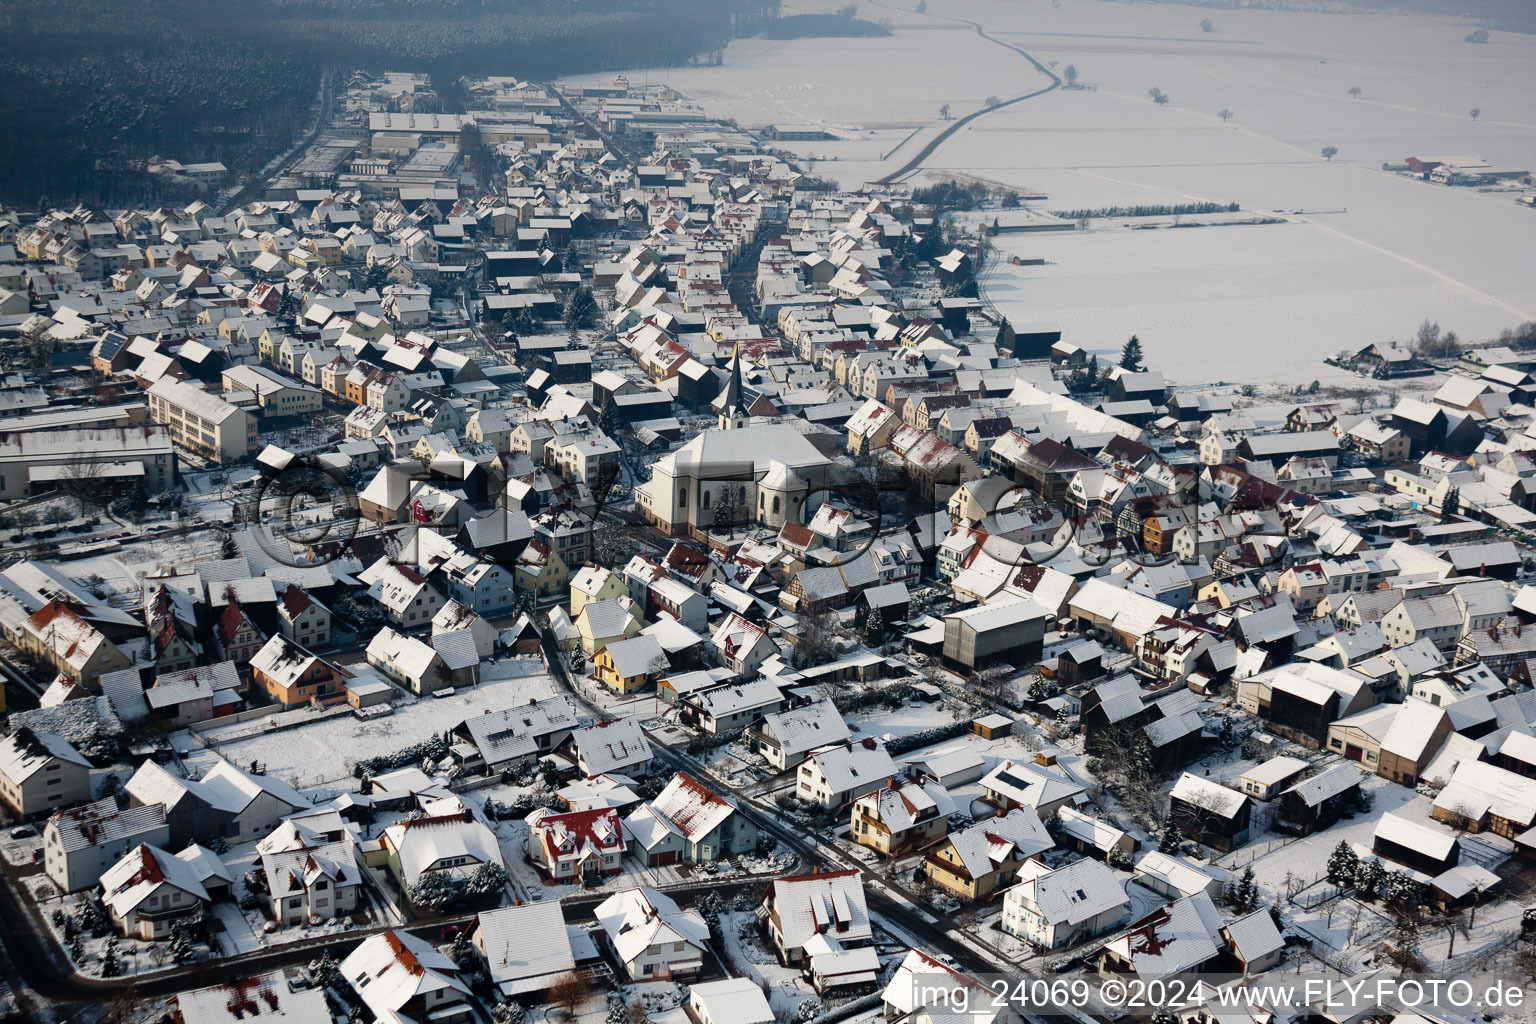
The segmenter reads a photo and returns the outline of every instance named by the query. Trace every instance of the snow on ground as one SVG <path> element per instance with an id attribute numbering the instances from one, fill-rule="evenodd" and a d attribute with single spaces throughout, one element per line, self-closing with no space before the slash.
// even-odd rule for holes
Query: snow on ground
<path id="1" fill-rule="evenodd" d="M 750 912 L 731 911 L 721 915 L 722 947 L 719 951 L 732 975 L 749 978 L 760 985 L 765 981 L 771 985 L 770 1006 L 781 1019 L 792 1017 L 805 999 L 820 1000 L 797 968 L 780 965 L 775 955 L 763 945 L 754 917 Z"/>
<path id="2" fill-rule="evenodd" d="M 984 281 L 987 296 L 1014 322 L 1057 321 L 1069 340 L 1095 351 L 1114 351 L 1135 331 L 1152 367 L 1189 386 L 1217 381 L 1358 384 L 1359 380 L 1324 367 L 1320 359 L 1344 348 L 1409 336 L 1425 317 L 1475 339 L 1536 316 L 1536 284 L 1520 258 L 1536 233 L 1536 219 L 1508 193 L 1434 186 L 1381 169 L 1410 155 L 1469 153 L 1504 167 L 1536 169 L 1536 96 L 1524 87 L 1536 37 L 1497 32 L 1485 46 L 1463 43 L 1468 26 L 1453 18 L 1236 10 L 1213 12 L 1216 32 L 1200 32 L 1201 11 L 1178 5 L 1071 0 L 1025 5 L 996 0 L 951 0 L 925 15 L 870 3 L 864 16 L 892 19 L 893 38 L 861 40 L 734 41 L 721 67 L 630 72 L 631 82 L 666 81 L 712 113 L 756 128 L 768 123 L 818 124 L 841 139 L 785 144 L 802 157 L 818 157 L 812 172 L 855 185 L 893 171 L 941 129 L 937 107 L 948 102 L 956 115 L 978 109 L 986 95 L 1015 96 L 1047 84 L 1021 57 L 951 19 L 972 19 L 1061 72 L 1073 64 L 1087 89 L 1057 91 L 983 115 L 959 130 L 926 160 L 927 177 L 970 176 L 1050 197 L 1030 204 L 1043 211 L 1137 203 L 1238 202 L 1258 214 L 1284 211 L 1291 224 L 1127 232 L 1096 220 L 1090 231 L 998 236 L 1003 252 L 1047 259 L 1046 267 L 999 267 Z M 892 151 L 879 135 L 919 126 L 920 131 Z M 1154 85 L 1173 98 L 1164 108 L 1147 100 Z M 1340 150 L 1331 163 L 1319 154 L 1329 144 Z"/>
<path id="3" fill-rule="evenodd" d="M 254 760 L 265 764 L 268 772 L 302 789 L 351 777 L 350 763 L 360 756 L 393 752 L 449 730 L 471 715 L 495 711 L 553 695 L 557 689 L 537 659 L 505 659 L 484 665 L 486 681 L 442 699 L 427 697 L 397 708 L 394 715 L 366 722 L 346 715 L 283 731 L 221 743 L 219 729 L 203 733 L 203 739 L 233 763 L 244 766 Z"/>

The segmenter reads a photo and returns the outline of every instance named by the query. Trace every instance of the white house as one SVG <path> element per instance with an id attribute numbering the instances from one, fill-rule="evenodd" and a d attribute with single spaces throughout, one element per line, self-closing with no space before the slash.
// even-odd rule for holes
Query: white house
<path id="1" fill-rule="evenodd" d="M 594 913 L 615 955 L 631 981 L 685 980 L 698 976 L 709 939 L 709 927 L 695 910 L 682 911 L 671 898 L 652 887 L 621 890 L 599 904 Z"/>
<path id="2" fill-rule="evenodd" d="M 0 742 L 0 797 L 20 817 L 24 818 L 55 811 L 88 800 L 90 796 L 90 762 L 62 737 L 23 726 Z"/>
<path id="3" fill-rule="evenodd" d="M 1021 867 L 1016 884 L 1005 890 L 1000 928 L 1005 931 L 1025 939 L 1040 948 L 1051 949 L 1073 944 L 1116 928 L 1129 914 L 1131 905 L 1115 872 L 1101 861 L 1085 859 L 1051 870 L 1037 861 L 1028 861 Z"/>
<path id="4" fill-rule="evenodd" d="M 785 770 L 805 759 L 812 751 L 822 747 L 846 742 L 851 737 L 847 726 L 831 698 L 790 710 L 765 715 L 762 722 L 748 731 L 752 747 L 777 769 Z"/>
<path id="5" fill-rule="evenodd" d="M 690 987 L 688 1001 L 689 1015 L 700 1024 L 772 1024 L 776 1017 L 759 985 L 748 978 L 729 978 L 721 980 L 697 984 Z"/>
<path id="6" fill-rule="evenodd" d="M 299 924 L 314 919 L 327 920 L 349 914 L 356 909 L 362 880 L 355 856 L 355 844 L 349 836 L 342 840 L 307 849 L 288 850 L 262 855 L 261 865 L 267 881 L 274 921 L 280 926 Z"/>
<path id="7" fill-rule="evenodd" d="M 576 964 L 570 933 L 558 901 L 551 900 L 483 911 L 478 916 L 469 939 L 484 959 L 492 981 L 506 999 L 545 992 L 557 982 L 575 970 Z"/>
<path id="8" fill-rule="evenodd" d="M 504 866 L 495 834 L 466 811 L 407 820 L 384 829 L 382 845 L 392 873 L 407 892 L 429 872 L 444 871 L 462 879 L 470 876 L 483 865 Z"/>
<path id="9" fill-rule="evenodd" d="M 170 841 L 164 806 L 159 804 L 119 809 L 114 799 L 108 798 L 56 813 L 49 818 L 42 831 L 45 873 L 65 893 L 97 886 L 104 872 L 128 851 L 142 844 L 163 847 Z"/>
<path id="10" fill-rule="evenodd" d="M 862 877 L 858 871 L 849 870 L 788 877 L 774 880 L 764 895 L 762 909 L 767 933 L 781 961 L 787 964 L 802 964 L 807 956 L 807 946 L 818 936 L 831 936 L 845 950 L 870 945 L 873 936 Z"/>
<path id="11" fill-rule="evenodd" d="M 831 810 L 841 809 L 858 797 L 888 785 L 899 773 L 883 744 L 872 736 L 855 742 L 851 741 L 817 752 L 801 763 L 796 773 L 796 794 L 804 801 Z"/>
<path id="12" fill-rule="evenodd" d="M 126 854 L 101 876 L 102 900 L 114 925 L 126 936 L 149 940 L 166 938 L 177 921 L 193 913 L 209 902 L 209 895 L 191 864 L 157 847 L 141 844 Z"/>
<path id="13" fill-rule="evenodd" d="M 339 965 L 340 974 L 352 987 L 375 1018 L 381 1021 L 430 1021 L 434 1024 L 461 1024 L 474 1019 L 470 992 L 453 960 L 433 948 L 431 944 L 402 930 L 393 930 L 371 936 L 358 945 Z"/>

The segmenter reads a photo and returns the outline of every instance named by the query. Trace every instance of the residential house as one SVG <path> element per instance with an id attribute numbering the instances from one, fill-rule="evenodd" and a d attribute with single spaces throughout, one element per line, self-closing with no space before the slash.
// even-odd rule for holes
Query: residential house
<path id="1" fill-rule="evenodd" d="M 594 883 L 621 872 L 620 860 L 628 849 L 618 811 L 610 806 L 585 810 L 560 813 L 548 808 L 537 808 L 524 819 L 529 829 L 525 844 L 526 855 L 548 885 L 573 882 Z"/>
<path id="2" fill-rule="evenodd" d="M 408 894 L 428 873 L 443 872 L 464 880 L 486 865 L 503 866 L 499 845 L 494 833 L 467 811 L 405 820 L 388 827 L 381 834 L 381 848 L 390 872 L 402 890 Z"/>
<path id="3" fill-rule="evenodd" d="M 655 798 L 632 813 L 625 821 L 625 827 L 648 867 L 676 863 L 706 863 L 726 857 L 754 851 L 758 844 L 758 833 L 755 825 L 738 811 L 732 802 L 714 792 L 690 775 L 679 772 Z"/>
<path id="4" fill-rule="evenodd" d="M 1034 811 L 1020 808 L 994 818 L 983 820 L 951 834 L 928 850 L 924 860 L 925 874 L 929 881 L 967 901 L 986 901 L 996 891 L 1013 883 L 1025 862 L 1052 848 L 1054 843 Z"/>
<path id="5" fill-rule="evenodd" d="M 1184 772 L 1170 789 L 1169 822 L 1185 837 L 1222 852 L 1227 852 L 1248 842 L 1252 803 L 1247 796 L 1203 777 Z"/>
<path id="6" fill-rule="evenodd" d="M 749 727 L 746 737 L 751 747 L 776 769 L 783 771 L 801 762 L 815 749 L 847 742 L 851 733 L 832 700 L 828 698 L 794 709 L 766 714 L 761 722 Z"/>
<path id="7" fill-rule="evenodd" d="M 947 834 L 949 829 L 948 818 L 958 810 L 946 789 L 933 780 L 920 776 L 914 779 L 900 780 L 855 799 L 851 809 L 850 835 L 856 843 L 870 847 L 884 855 L 894 857 L 914 849 L 921 849 Z"/>
<path id="8" fill-rule="evenodd" d="M 652 888 L 643 887 L 618 891 L 598 905 L 594 914 L 616 959 L 631 982 L 654 981 L 687 981 L 701 973 L 709 938 L 709 928 L 696 910 L 682 911 L 670 897 Z"/>
<path id="9" fill-rule="evenodd" d="M 430 1021 L 434 1024 L 463 1024 L 474 1019 L 473 998 L 457 964 L 447 955 L 439 952 L 428 942 L 402 930 L 391 930 L 367 937 L 340 962 L 339 972 L 376 1020 L 387 1021 Z"/>
<path id="10" fill-rule="evenodd" d="M 142 844 L 163 847 L 170 841 L 164 806 L 159 804 L 119 809 L 114 798 L 106 798 L 55 813 L 49 818 L 42 831 L 45 875 L 63 892 L 75 892 L 96 886 L 104 872 L 132 849 Z"/>
<path id="11" fill-rule="evenodd" d="M 341 670 L 279 634 L 267 640 L 249 660 L 253 688 L 260 690 L 277 703 L 287 707 L 315 704 L 331 704 L 346 698 Z"/>
<path id="12" fill-rule="evenodd" d="M 1124 888 L 1114 871 L 1100 860 L 1085 859 L 1054 869 L 1030 860 L 1020 870 L 1017 883 L 1005 891 L 999 929 L 1029 941 L 1037 948 L 1048 950 L 1073 945 L 1116 928 L 1129 916 L 1131 905 Z"/>
<path id="13" fill-rule="evenodd" d="M 101 876 L 102 903 L 114 927 L 125 936 L 150 941 L 167 938 L 178 922 L 198 912 L 210 902 L 209 894 L 190 863 L 157 847 L 142 843 L 126 854 Z"/>
<path id="14" fill-rule="evenodd" d="M 818 939 L 833 939 L 841 949 L 863 948 L 872 944 L 873 934 L 861 873 L 849 869 L 775 879 L 764 894 L 759 914 L 768 938 L 781 962 L 790 965 L 805 964 L 816 948 Z"/>
<path id="15" fill-rule="evenodd" d="M 796 794 L 801 800 L 830 811 L 839 811 L 860 796 L 889 785 L 899 772 L 880 740 L 872 736 L 821 749 L 801 762 L 796 772 Z"/>
<path id="16" fill-rule="evenodd" d="M 0 742 L 0 797 L 17 817 L 24 819 L 52 813 L 88 801 L 91 795 L 90 762 L 68 742 L 56 734 L 36 731 L 23 725 Z"/>

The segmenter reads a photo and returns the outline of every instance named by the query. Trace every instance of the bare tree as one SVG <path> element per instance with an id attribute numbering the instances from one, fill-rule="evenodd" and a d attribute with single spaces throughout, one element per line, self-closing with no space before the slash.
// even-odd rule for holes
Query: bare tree
<path id="1" fill-rule="evenodd" d="M 547 993 L 547 997 L 550 1003 L 564 1012 L 568 1020 L 574 1019 L 576 1011 L 585 1000 L 590 987 L 574 971 L 566 974 L 557 980 Z"/>
<path id="2" fill-rule="evenodd" d="M 1223 108 L 1218 114 L 1218 115 L 1224 123 L 1230 120 L 1234 115 L 1231 110 Z"/>
<path id="3" fill-rule="evenodd" d="M 1481 115 L 1480 108 L 1473 107 L 1469 112 L 1472 120 L 1476 121 Z"/>
<path id="4" fill-rule="evenodd" d="M 1323 155 L 1327 161 L 1331 162 L 1333 158 L 1339 151 L 1336 146 L 1329 145 L 1324 147 L 1321 151 L 1321 155 Z"/>
<path id="5" fill-rule="evenodd" d="M 85 517 L 91 508 L 98 506 L 102 496 L 100 482 L 104 474 L 105 463 L 82 456 L 73 459 L 64 465 L 59 484 L 61 490 L 75 501 L 79 514 Z"/>
<path id="6" fill-rule="evenodd" d="M 1353 98 L 1358 99 L 1362 94 L 1362 89 L 1357 85 L 1352 87 L 1348 90 L 1348 94 Z"/>

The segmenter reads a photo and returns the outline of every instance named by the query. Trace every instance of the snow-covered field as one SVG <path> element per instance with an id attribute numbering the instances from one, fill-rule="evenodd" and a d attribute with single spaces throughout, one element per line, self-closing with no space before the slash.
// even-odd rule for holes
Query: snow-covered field
<path id="1" fill-rule="evenodd" d="M 937 108 L 947 102 L 956 116 L 979 108 L 985 96 L 1013 97 L 1048 84 L 1023 58 L 951 18 L 978 21 L 998 40 L 1022 47 L 1060 73 L 1073 64 L 1087 89 L 1057 91 L 981 116 L 940 146 L 917 178 L 973 177 L 1050 196 L 1031 205 L 1050 210 L 1137 203 L 1238 202 L 1254 212 L 1284 211 L 1292 224 L 1127 232 L 1097 220 L 1089 234 L 1000 235 L 1003 252 L 1046 258 L 1046 267 L 999 267 L 986 281 L 987 296 L 1015 322 L 1058 321 L 1069 340 L 1098 351 L 1116 351 L 1129 333 L 1139 334 L 1152 364 L 1180 383 L 1350 381 L 1319 362 L 1346 347 L 1407 337 L 1425 317 L 1475 339 L 1536 316 L 1536 284 L 1521 258 L 1536 238 L 1536 212 L 1515 205 L 1513 193 L 1433 186 L 1381 169 L 1410 155 L 1475 155 L 1502 167 L 1536 169 L 1536 98 L 1526 86 L 1536 38 L 1497 32 L 1485 46 L 1461 41 L 1475 27 L 1452 18 L 1233 10 L 1082 0 L 1021 4 L 997 0 L 932 0 L 926 13 L 866 2 L 862 16 L 891 19 L 894 37 L 862 40 L 736 41 L 720 67 L 649 71 L 710 111 L 754 128 L 770 123 L 816 124 L 855 141 L 796 142 L 786 147 L 818 159 L 811 170 L 851 185 L 889 174 L 941 129 Z M 902 127 L 922 129 L 892 151 L 884 143 Z M 1153 86 L 1172 97 L 1162 108 L 1148 101 Z M 1217 31 L 1203 34 L 1198 22 L 1209 13 Z M 1319 155 L 1325 145 L 1340 150 L 1331 164 Z"/>
<path id="2" fill-rule="evenodd" d="M 555 686 L 537 659 L 506 659 L 483 666 L 486 681 L 442 699 L 428 697 L 397 709 L 396 714 L 367 722 L 346 715 L 283 731 L 221 744 L 218 729 L 205 734 L 202 738 L 237 766 L 260 760 L 269 772 L 302 789 L 351 777 L 350 762 L 359 757 L 395 751 L 444 732 L 472 715 L 506 708 L 553 695 Z"/>

